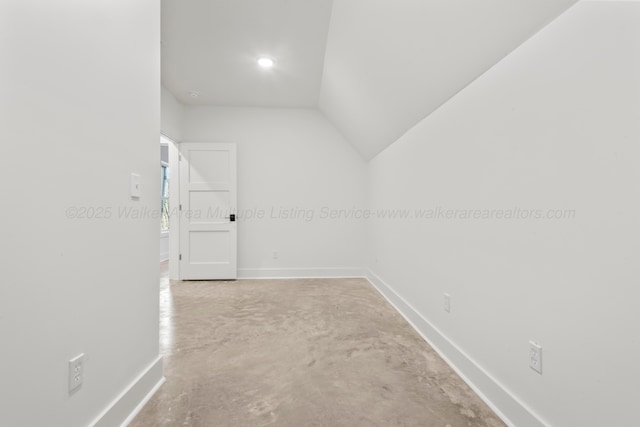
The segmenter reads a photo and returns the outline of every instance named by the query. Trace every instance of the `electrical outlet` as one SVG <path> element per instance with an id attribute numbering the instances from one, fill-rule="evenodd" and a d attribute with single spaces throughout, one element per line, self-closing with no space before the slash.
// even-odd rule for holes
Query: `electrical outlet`
<path id="1" fill-rule="evenodd" d="M 540 374 L 542 374 L 542 347 L 538 344 L 532 341 L 529 341 L 529 364 L 530 368 L 534 370 Z"/>
<path id="2" fill-rule="evenodd" d="M 279 253 L 276 251 L 274 251 L 272 255 L 273 259 L 275 260 L 279 259 Z"/>
<path id="3" fill-rule="evenodd" d="M 451 297 L 448 293 L 444 293 L 444 311 L 448 313 L 452 312 L 451 311 Z"/>
<path id="4" fill-rule="evenodd" d="M 73 392 L 82 385 L 84 377 L 84 352 L 69 361 L 68 382 L 69 392 Z"/>

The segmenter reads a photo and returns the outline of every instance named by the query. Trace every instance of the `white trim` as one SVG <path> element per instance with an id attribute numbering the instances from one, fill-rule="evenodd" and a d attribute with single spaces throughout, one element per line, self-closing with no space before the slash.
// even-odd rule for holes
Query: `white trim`
<path id="1" fill-rule="evenodd" d="M 367 270 L 367 278 L 372 285 L 405 319 L 414 329 L 467 384 L 509 427 L 541 427 L 550 426 L 542 418 L 510 392 L 506 387 L 493 377 L 454 343 L 435 327 L 409 303 L 378 276 L 370 270 Z"/>
<path id="2" fill-rule="evenodd" d="M 238 278 L 247 279 L 260 279 L 299 278 L 337 278 L 366 277 L 365 272 L 362 268 L 352 267 L 344 268 L 242 268 L 238 269 Z"/>
<path id="3" fill-rule="evenodd" d="M 165 377 L 162 377 L 156 384 L 142 400 L 124 421 L 120 427 L 127 427 L 140 412 L 146 405 L 160 388 L 166 381 Z"/>
<path id="4" fill-rule="evenodd" d="M 163 361 L 162 356 L 158 356 L 146 369 L 126 387 L 90 425 L 93 427 L 110 427 L 117 426 L 126 427 L 160 387 L 165 381 L 163 374 Z"/>
<path id="5" fill-rule="evenodd" d="M 180 167 L 178 143 L 172 140 L 169 146 L 169 162 L 172 176 L 169 182 L 169 204 L 171 213 L 175 213 L 180 203 L 179 197 L 180 175 Z M 174 215 L 170 220 L 169 236 L 169 278 L 173 280 L 178 280 L 180 275 L 179 266 L 180 268 L 179 255 L 180 251 L 179 232 L 179 216 Z"/>
<path id="6" fill-rule="evenodd" d="M 160 132 L 160 144 L 163 145 L 168 145 L 171 143 L 180 143 L 164 133 L 162 132 Z M 166 141 L 163 141 L 162 138 L 166 139 Z"/>

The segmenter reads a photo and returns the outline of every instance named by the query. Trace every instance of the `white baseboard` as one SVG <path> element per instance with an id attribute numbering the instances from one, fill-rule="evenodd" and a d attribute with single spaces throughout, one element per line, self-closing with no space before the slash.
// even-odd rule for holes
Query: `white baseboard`
<path id="1" fill-rule="evenodd" d="M 243 279 L 263 279 L 270 278 L 274 279 L 285 278 L 339 278 L 366 277 L 365 271 L 361 268 L 354 267 L 352 268 L 242 268 L 238 269 L 238 278 Z"/>
<path id="2" fill-rule="evenodd" d="M 499 417 L 508 425 L 512 427 L 542 427 L 549 426 L 545 422 L 494 378 L 436 328 L 415 309 L 389 285 L 373 272 L 368 269 L 367 278 L 378 291 L 405 319 L 442 358 Z"/>
<path id="3" fill-rule="evenodd" d="M 117 426 L 126 427 L 164 382 L 163 371 L 163 361 L 162 356 L 158 356 L 137 378 L 132 381 L 129 385 L 90 425 L 93 427 L 112 427 Z"/>

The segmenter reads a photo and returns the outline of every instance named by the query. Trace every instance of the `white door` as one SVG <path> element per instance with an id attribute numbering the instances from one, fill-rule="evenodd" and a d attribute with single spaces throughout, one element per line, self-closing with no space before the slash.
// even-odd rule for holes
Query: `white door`
<path id="1" fill-rule="evenodd" d="M 236 144 L 218 143 L 181 143 L 180 149 L 180 280 L 199 280 L 236 279 L 236 268 L 237 225 L 235 221 L 236 203 Z"/>

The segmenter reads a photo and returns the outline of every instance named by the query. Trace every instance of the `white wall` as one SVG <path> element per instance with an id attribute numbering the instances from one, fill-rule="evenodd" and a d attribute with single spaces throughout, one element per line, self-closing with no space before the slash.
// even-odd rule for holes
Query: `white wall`
<path id="1" fill-rule="evenodd" d="M 365 223 L 350 219 L 322 219 L 323 208 L 349 211 L 353 208 L 362 208 L 365 203 L 366 179 L 365 162 L 317 110 L 204 107 L 187 107 L 185 114 L 183 142 L 232 142 L 237 144 L 239 225 L 238 230 L 238 267 L 240 276 L 358 275 L 364 262 L 364 249 Z M 259 219 L 241 215 L 263 210 L 265 218 Z M 296 210 L 295 218 L 282 219 L 282 211 Z M 279 252 L 279 259 L 273 259 L 273 252 Z M 306 214 L 297 214 L 297 210 L 303 210 Z"/>
<path id="2" fill-rule="evenodd" d="M 0 219 L 4 227 L 0 244 L 2 283 L 0 287 L 0 426 L 87 426 L 100 416 L 100 425 L 117 426 L 162 376 L 158 339 L 158 219 L 124 219 L 118 215 L 121 208 L 157 210 L 159 201 L 158 162 L 158 131 L 160 126 L 159 71 L 159 3 L 155 1 L 78 1 L 11 0 L 0 2 L 0 125 L 4 163 L 1 170 L 0 189 L 3 199 Z M 70 397 L 67 391 L 67 361 L 81 352 L 86 354 L 84 386 Z M 128 196 L 131 171 L 142 175 L 142 198 L 135 202 Z M 124 391 L 123 399 L 115 400 Z"/>
<path id="3" fill-rule="evenodd" d="M 545 426 L 628 426 L 637 424 L 640 335 L 639 241 L 640 171 L 637 160 L 640 154 L 640 2 L 580 2 L 371 161 L 369 170 L 372 208 L 530 209 L 574 209 L 576 218 L 563 220 L 377 220 L 370 222 L 370 265 L 377 283 L 441 349 L 497 406 L 517 427 L 540 425 L 521 411 L 528 407 Z M 528 368 L 528 342 L 531 338 L 543 345 L 543 376 Z M 443 292 L 452 296 L 452 313 L 443 311 Z M 517 402 L 505 398 L 506 390 Z"/>
<path id="4" fill-rule="evenodd" d="M 163 86 L 161 86 L 161 132 L 168 137 L 177 142 L 181 141 L 182 137 L 182 128 L 183 124 L 184 108 L 183 104 L 179 102 L 171 92 Z"/>

